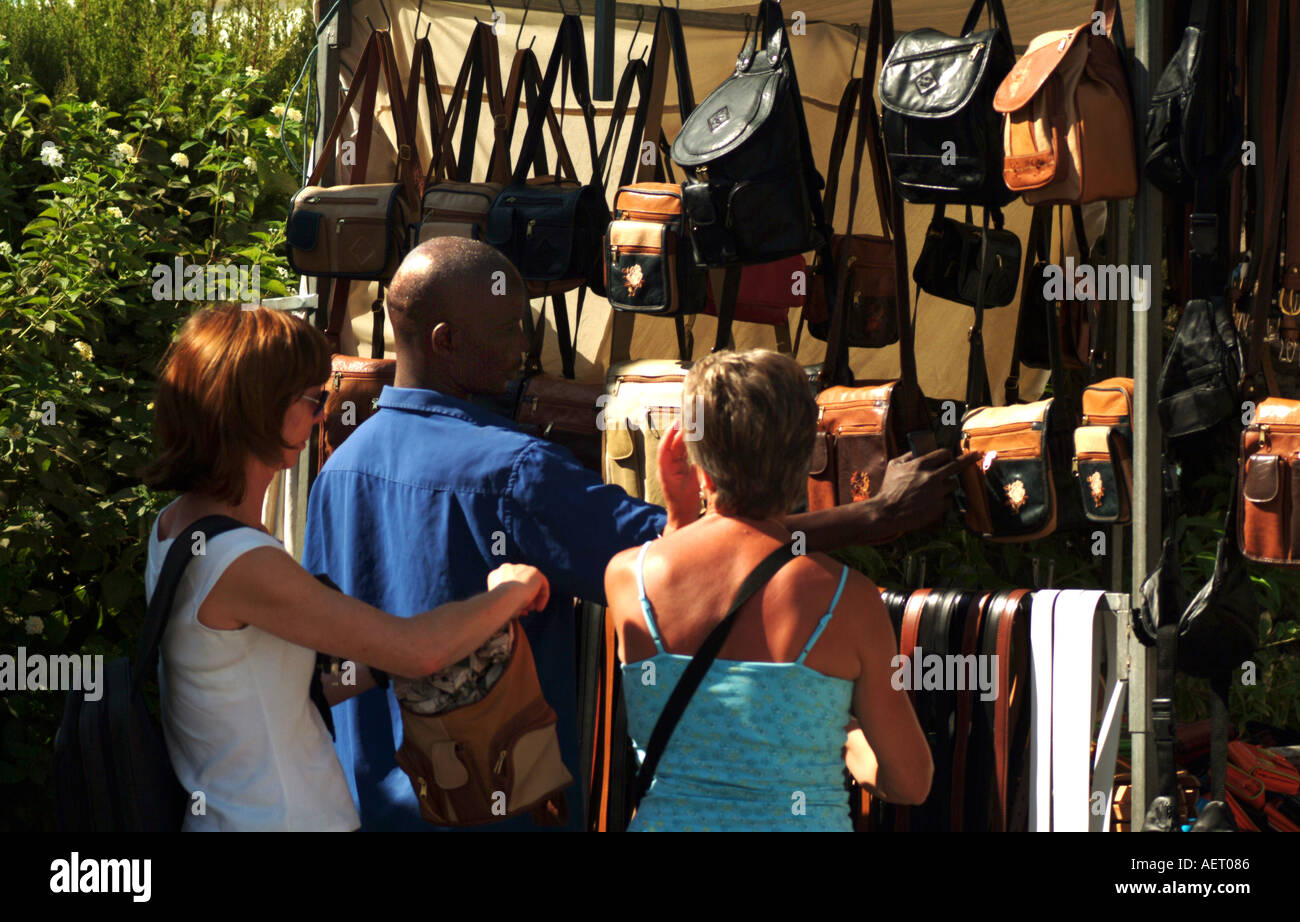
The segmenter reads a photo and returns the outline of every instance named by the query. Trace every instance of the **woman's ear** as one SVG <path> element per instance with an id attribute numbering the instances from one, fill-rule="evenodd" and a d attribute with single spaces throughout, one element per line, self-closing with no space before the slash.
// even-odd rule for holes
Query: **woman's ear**
<path id="1" fill-rule="evenodd" d="M 711 476 L 701 467 L 696 467 L 697 476 L 700 486 L 701 492 L 714 492 L 716 489 L 715 484 Z"/>

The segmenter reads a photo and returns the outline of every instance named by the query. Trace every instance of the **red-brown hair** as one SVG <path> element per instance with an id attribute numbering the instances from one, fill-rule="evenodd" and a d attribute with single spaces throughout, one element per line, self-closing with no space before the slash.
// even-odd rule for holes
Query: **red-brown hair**
<path id="1" fill-rule="evenodd" d="M 307 322 L 286 313 L 265 308 L 246 310 L 236 304 L 204 308 L 189 318 L 163 358 L 155 402 L 155 460 L 143 473 L 144 481 L 154 489 L 202 492 L 220 500 L 236 504 L 243 500 L 245 461 L 251 455 L 274 465 L 287 447 L 281 435 L 284 416 L 293 400 L 329 377 L 331 352 L 323 335 Z"/>

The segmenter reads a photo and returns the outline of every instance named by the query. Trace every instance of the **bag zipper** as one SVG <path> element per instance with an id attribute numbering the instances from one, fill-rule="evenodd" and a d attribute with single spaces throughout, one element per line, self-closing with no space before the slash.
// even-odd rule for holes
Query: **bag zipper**
<path id="1" fill-rule="evenodd" d="M 434 208 L 425 213 L 422 223 L 432 223 L 430 218 L 441 219 L 449 218 L 460 219 L 466 222 L 478 224 L 484 222 L 487 216 L 485 212 L 456 211 L 444 209 Z"/>
<path id="2" fill-rule="evenodd" d="M 383 198 L 345 197 L 338 197 L 314 195 L 305 200 L 307 204 L 317 204 L 324 198 L 327 204 L 355 204 L 378 205 L 383 204 Z"/>
<path id="3" fill-rule="evenodd" d="M 845 435 L 872 434 L 878 435 L 884 432 L 884 425 L 860 424 L 848 424 L 838 427 L 833 431 L 833 435 L 838 438 Z"/>
<path id="4" fill-rule="evenodd" d="M 890 66 L 921 60 L 965 54 L 969 60 L 975 60 L 979 53 L 985 46 L 986 42 L 979 42 L 968 50 L 960 47 L 950 47 L 943 49 L 901 57 L 889 62 Z"/>

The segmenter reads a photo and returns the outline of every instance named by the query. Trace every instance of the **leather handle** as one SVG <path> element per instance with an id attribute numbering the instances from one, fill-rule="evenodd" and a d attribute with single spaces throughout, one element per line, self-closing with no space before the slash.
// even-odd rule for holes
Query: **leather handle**
<path id="1" fill-rule="evenodd" d="M 987 5 L 993 16 L 996 24 L 1004 33 L 1010 42 L 1011 33 L 1003 5 L 1001 0 L 975 0 L 963 24 L 961 31 L 962 36 L 970 34 L 978 23 L 979 17 Z"/>

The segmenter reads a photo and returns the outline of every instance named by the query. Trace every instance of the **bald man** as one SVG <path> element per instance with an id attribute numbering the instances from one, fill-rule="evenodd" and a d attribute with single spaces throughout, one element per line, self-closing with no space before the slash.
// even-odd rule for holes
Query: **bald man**
<path id="1" fill-rule="evenodd" d="M 604 603 L 603 573 L 612 556 L 698 517 L 698 486 L 689 468 L 663 478 L 670 510 L 644 503 L 601 481 L 561 447 L 519 432 L 510 421 L 471 404 L 471 397 L 498 395 L 521 368 L 526 342 L 522 324 L 528 301 L 525 284 L 509 261 L 483 243 L 461 238 L 437 238 L 421 244 L 404 259 L 388 290 L 387 305 L 395 333 L 396 384 L 383 390 L 376 413 L 352 434 L 322 468 L 310 496 L 304 566 L 330 575 L 346 593 L 394 614 L 413 613 L 479 592 L 489 572 L 504 562 L 528 563 L 542 570 L 552 585 L 548 608 L 523 620 L 543 692 L 557 714 L 562 757 L 576 780 L 578 771 L 574 596 Z M 334 707 L 337 749 L 367 830 L 428 830 L 407 778 L 393 758 L 402 738 L 400 714 L 392 691 L 375 689 Z M 899 522 L 926 524 L 941 516 L 955 469 L 946 452 L 890 467 L 879 497 L 849 507 L 790 518 L 789 525 L 806 531 L 810 550 L 896 533 Z M 575 783 L 567 792 L 572 829 L 581 828 L 582 801 Z M 525 816 L 487 827 L 501 830 L 538 828 Z"/>

